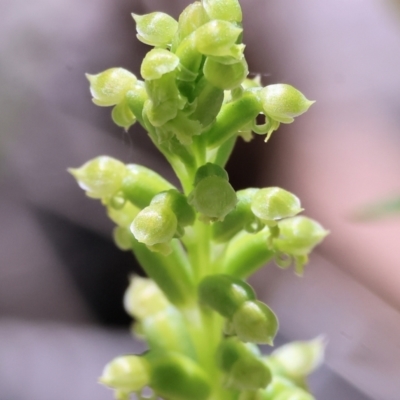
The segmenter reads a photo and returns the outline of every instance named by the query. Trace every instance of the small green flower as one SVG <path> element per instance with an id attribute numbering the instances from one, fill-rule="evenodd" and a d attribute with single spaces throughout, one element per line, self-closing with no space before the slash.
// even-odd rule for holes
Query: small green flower
<path id="1" fill-rule="evenodd" d="M 232 22 L 238 22 L 238 23 L 242 21 L 242 11 L 238 0 L 203 0 L 202 2 L 205 9 L 207 13 L 211 19 L 224 20 Z"/>
<path id="2" fill-rule="evenodd" d="M 167 50 L 158 48 L 152 50 L 148 52 L 143 60 L 141 67 L 141 73 L 142 77 L 146 80 L 155 80 L 160 78 L 164 75 L 169 73 L 175 71 L 179 65 L 179 57 Z"/>
<path id="3" fill-rule="evenodd" d="M 271 226 L 276 225 L 277 222 L 283 219 L 294 216 L 303 210 L 301 207 L 300 200 L 296 196 L 289 192 L 278 187 L 270 187 L 268 188 L 260 189 L 253 197 L 251 205 L 251 209 L 255 216 L 257 217 L 266 224 Z"/>
<path id="4" fill-rule="evenodd" d="M 125 164 L 113 158 L 106 156 L 101 156 L 87 162 L 79 168 L 75 169 L 71 168 L 68 170 L 75 178 L 82 189 L 86 191 L 87 195 L 94 198 L 102 198 L 109 199 L 120 190 L 123 180 L 127 173 Z"/>
<path id="5" fill-rule="evenodd" d="M 279 236 L 273 240 L 274 247 L 280 251 L 292 255 L 308 255 L 316 245 L 317 245 L 330 233 L 322 227 L 317 221 L 304 216 L 297 216 L 295 217 L 283 220 L 278 224 L 279 230 Z"/>
<path id="6" fill-rule="evenodd" d="M 118 389 L 129 392 L 135 392 L 141 389 L 149 383 L 150 377 L 149 364 L 143 357 L 131 355 L 127 355 L 116 358 L 106 365 L 100 378 L 99 377 L 99 382 L 114 389 Z"/>
<path id="7" fill-rule="evenodd" d="M 199 52 L 207 56 L 230 57 L 239 61 L 243 56 L 244 46 L 243 44 L 236 44 L 238 38 L 242 32 L 242 29 L 238 27 L 234 24 L 227 21 L 219 20 L 213 20 L 199 27 L 195 32 L 195 46 Z"/>
<path id="8" fill-rule="evenodd" d="M 264 388 L 271 382 L 272 376 L 269 368 L 254 351 L 246 345 L 235 338 L 229 338 L 222 341 L 217 351 L 216 357 L 218 366 L 223 372 L 223 384 L 226 388 L 240 390 L 256 390 L 260 388 Z"/>
<path id="9" fill-rule="evenodd" d="M 259 301 L 245 301 L 233 315 L 232 320 L 235 331 L 240 340 L 253 343 L 273 345 L 273 341 L 278 329 L 278 321 L 276 316 L 270 308 L 265 304 Z"/>
<path id="10" fill-rule="evenodd" d="M 258 92 L 265 114 L 270 118 L 278 122 L 285 123 L 290 123 L 294 121 L 294 118 L 306 112 L 314 102 L 309 100 L 299 91 L 290 85 L 284 84 L 275 84 L 267 86 Z"/>
<path id="11" fill-rule="evenodd" d="M 96 75 L 85 74 L 90 83 L 90 90 L 93 97 L 93 102 L 99 106 L 112 106 L 118 104 L 124 99 L 126 92 L 134 87 L 138 79 L 130 72 L 122 68 L 112 68 Z"/>
<path id="12" fill-rule="evenodd" d="M 165 296 L 158 286 L 151 279 L 139 277 L 135 275 L 130 278 L 130 283 L 124 295 L 123 302 L 126 312 L 133 317 L 140 320 L 166 309 L 170 304 Z"/>
<path id="13" fill-rule="evenodd" d="M 215 164 L 208 163 L 201 167 L 200 167 L 196 174 L 193 191 L 188 195 L 188 202 L 201 214 L 204 221 L 222 221 L 227 214 L 234 209 L 237 203 L 237 197 L 234 190 L 228 181 L 226 171 L 222 168 Z"/>
<path id="14" fill-rule="evenodd" d="M 166 47 L 170 45 L 178 28 L 178 22 L 169 15 L 162 12 L 155 12 L 141 16 L 133 13 L 132 16 L 136 22 L 137 38 L 142 42 L 149 45 L 157 47 Z"/>
<path id="15" fill-rule="evenodd" d="M 304 378 L 315 370 L 323 361 L 326 342 L 325 338 L 321 336 L 309 341 L 304 341 L 292 342 L 280 347 L 274 351 L 269 358 L 279 366 L 285 376 L 294 381 L 297 381 Z"/>
<path id="16" fill-rule="evenodd" d="M 230 64 L 223 64 L 209 57 L 208 57 L 205 62 L 203 69 L 203 72 L 206 79 L 216 87 L 225 90 L 230 90 L 240 86 L 240 85 L 246 77 L 248 73 L 248 68 L 246 60 L 244 58 L 238 62 Z"/>
<path id="17" fill-rule="evenodd" d="M 229 275 L 219 274 L 211 275 L 203 279 L 199 286 L 199 299 L 224 317 L 230 318 L 245 301 L 250 300 L 256 300 L 255 293 L 251 286 L 245 282 Z"/>
<path id="18" fill-rule="evenodd" d="M 157 205 L 150 205 L 139 212 L 133 221 L 130 228 L 133 235 L 138 241 L 145 244 L 150 247 L 158 244 L 169 243 L 175 235 L 178 225 L 177 217 L 169 208 Z"/>
<path id="19" fill-rule="evenodd" d="M 204 400 L 208 399 L 211 390 L 211 386 L 207 375 L 197 363 L 191 359 L 181 354 L 172 352 L 154 353 L 151 351 L 145 355 L 150 365 L 151 373 L 150 386 L 155 392 L 164 398 L 169 398 L 179 400 Z"/>

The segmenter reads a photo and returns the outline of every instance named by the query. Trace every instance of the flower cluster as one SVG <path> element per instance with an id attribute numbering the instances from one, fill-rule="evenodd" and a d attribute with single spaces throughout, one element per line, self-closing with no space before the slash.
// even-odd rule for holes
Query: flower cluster
<path id="1" fill-rule="evenodd" d="M 141 399 L 144 390 L 150 388 L 154 397 L 169 400 L 313 400 L 307 389 L 306 377 L 320 362 L 324 348 L 322 340 L 287 345 L 266 358 L 259 352 L 257 344 L 272 344 L 278 329 L 278 319 L 268 305 L 257 299 L 255 292 L 245 280 L 254 272 L 273 259 L 284 269 L 293 263 L 300 276 L 311 252 L 328 233 L 318 222 L 298 214 L 303 211 L 300 201 L 295 195 L 279 187 L 253 188 L 237 191 L 231 185 L 225 166 L 238 137 L 249 139 L 253 133 L 266 135 L 266 141 L 281 123 L 290 123 L 314 103 L 292 86 L 285 84 L 262 86 L 259 79 L 248 80 L 248 66 L 244 56 L 242 13 L 238 0 L 201 0 L 189 5 L 177 20 L 162 12 L 134 16 L 138 39 L 152 48 L 143 59 L 140 72 L 142 80 L 123 68 L 112 68 L 96 75 L 87 75 L 94 104 L 112 108 L 112 118 L 116 124 L 127 129 L 137 121 L 145 128 L 154 144 L 170 163 L 182 186 L 176 187 L 157 173 L 144 166 L 124 163 L 107 156 L 98 157 L 70 171 L 87 195 L 102 202 L 111 220 L 115 222 L 114 239 L 120 249 L 133 251 L 149 278 L 133 277 L 124 298 L 125 309 L 135 320 L 134 333 L 146 341 L 149 350 L 141 355 L 129 355 L 116 358 L 105 367 L 99 382 L 115 390 L 116 399 L 127 400 L 133 392 Z M 260 113 L 266 119 L 264 124 L 258 126 L 256 120 Z"/>

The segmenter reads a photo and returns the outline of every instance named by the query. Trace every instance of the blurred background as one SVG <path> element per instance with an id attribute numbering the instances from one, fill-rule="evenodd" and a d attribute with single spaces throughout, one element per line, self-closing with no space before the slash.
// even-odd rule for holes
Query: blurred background
<path id="1" fill-rule="evenodd" d="M 95 383 L 104 365 L 116 355 L 142 350 L 141 344 L 133 341 L 128 332 L 129 320 L 122 308 L 122 294 L 128 283 L 128 275 L 139 268 L 130 254 L 118 251 L 111 241 L 111 225 L 100 205 L 86 198 L 66 170 L 104 153 L 128 162 L 141 163 L 171 177 L 169 167 L 153 150 L 144 132 L 136 125 L 127 133 L 113 125 L 109 110 L 93 106 L 84 73 L 96 73 L 113 66 L 122 66 L 138 74 L 142 57 L 148 49 L 136 40 L 131 12 L 166 11 L 177 17 L 189 0 L 57 0 L 1 0 L 0 5 L 0 339 L 0 400 L 63 400 L 112 399 L 112 393 Z M 278 314 L 281 325 L 278 344 L 325 334 L 329 341 L 325 365 L 311 379 L 318 400 L 398 400 L 400 360 L 400 218 L 394 217 L 372 221 L 359 221 L 353 217 L 363 206 L 400 193 L 400 14 L 396 1 L 347 0 L 247 0 L 243 2 L 246 51 L 252 75 L 260 74 L 264 84 L 283 82 L 294 85 L 317 103 L 292 125 L 281 127 L 266 146 L 258 136 L 249 144 L 239 143 L 228 168 L 234 187 L 279 185 L 300 196 L 307 215 L 318 219 L 332 233 L 314 254 L 303 278 L 270 265 L 257 274 L 253 285 Z"/>

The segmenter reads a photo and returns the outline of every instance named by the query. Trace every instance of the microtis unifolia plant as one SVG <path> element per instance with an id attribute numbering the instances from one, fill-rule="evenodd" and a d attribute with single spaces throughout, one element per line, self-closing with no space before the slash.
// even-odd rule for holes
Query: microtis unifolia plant
<path id="1" fill-rule="evenodd" d="M 142 354 L 119 356 L 106 365 L 99 382 L 115 390 L 116 399 L 127 400 L 134 394 L 140 399 L 146 398 L 176 400 L 311 400 L 305 378 L 322 360 L 323 339 L 287 344 L 264 357 L 256 344 L 272 345 L 278 329 L 278 319 L 269 306 L 259 300 L 246 279 L 272 259 L 283 269 L 293 264 L 297 274 L 302 274 L 310 252 L 328 234 L 317 221 L 297 215 L 303 211 L 300 201 L 295 195 L 279 187 L 253 188 L 237 191 L 231 186 L 225 165 L 238 138 L 250 139 L 253 133 L 267 136 L 266 141 L 281 123 L 287 124 L 306 111 L 313 102 L 292 86 L 285 84 L 275 84 L 263 87 L 258 78 L 248 79 L 248 68 L 244 54 L 241 6 L 237 0 L 201 0 L 187 6 L 177 20 L 160 11 L 140 16 L 134 14 L 138 39 L 152 47 L 143 59 L 140 72 L 142 80 L 123 68 L 112 68 L 96 75 L 87 75 L 94 104 L 112 108 L 112 118 L 117 125 L 126 129 L 137 122 L 145 128 L 153 143 L 168 161 L 180 182 L 177 188 L 156 172 L 142 165 L 126 164 L 107 156 L 100 156 L 70 171 L 89 197 L 100 200 L 116 225 L 113 234 L 118 248 L 133 251 L 149 278 L 133 277 L 124 297 L 125 309 L 135 320 L 134 333 L 148 344 L 148 351 Z M 264 115 L 265 123 L 257 124 L 257 117 Z"/>

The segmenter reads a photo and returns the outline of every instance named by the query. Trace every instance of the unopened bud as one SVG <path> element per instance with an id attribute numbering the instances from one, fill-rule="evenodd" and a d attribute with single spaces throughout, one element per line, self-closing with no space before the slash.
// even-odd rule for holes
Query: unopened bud
<path id="1" fill-rule="evenodd" d="M 137 38 L 142 42 L 149 45 L 157 47 L 166 47 L 171 44 L 174 36 L 178 28 L 178 22 L 169 15 L 162 12 L 154 12 L 142 16 L 134 14 L 132 16 L 136 22 Z"/>
<path id="2" fill-rule="evenodd" d="M 169 304 L 168 300 L 158 286 L 151 279 L 134 276 L 130 279 L 130 283 L 124 295 L 123 302 L 126 312 L 130 315 L 140 320 L 148 316 L 153 315 L 167 308 Z"/>
<path id="3" fill-rule="evenodd" d="M 281 221 L 278 225 L 280 234 L 273 242 L 275 248 L 280 251 L 291 255 L 300 256 L 309 254 L 315 246 L 321 242 L 329 232 L 322 227 L 319 223 L 312 219 L 302 216 L 298 216 Z"/>
<path id="4" fill-rule="evenodd" d="M 195 187 L 188 197 L 188 202 L 200 213 L 205 221 L 222 221 L 226 215 L 235 208 L 237 201 L 237 197 L 233 188 L 227 180 L 227 174 L 225 170 L 215 164 L 208 163 L 198 169 L 195 179 Z"/>
<path id="5" fill-rule="evenodd" d="M 150 384 L 151 388 L 164 398 L 180 400 L 204 400 L 208 399 L 211 391 L 211 386 L 207 375 L 197 363 L 191 359 L 178 353 L 169 353 L 153 354 L 151 352 L 146 355 L 151 368 L 151 379 Z"/>
<path id="6" fill-rule="evenodd" d="M 244 58 L 238 62 L 231 64 L 223 64 L 214 60 L 211 58 L 207 58 L 203 68 L 204 75 L 207 80 L 216 87 L 223 90 L 230 90 L 235 88 L 239 86 L 243 81 L 246 77 L 248 73 L 248 68 L 246 60 Z"/>
<path id="7" fill-rule="evenodd" d="M 229 318 L 234 314 L 241 304 L 248 300 L 255 300 L 256 296 L 252 287 L 245 282 L 229 275 L 219 274 L 208 276 L 202 280 L 199 286 L 199 299 L 203 302 L 223 316 Z"/>
<path id="8" fill-rule="evenodd" d="M 115 359 L 105 366 L 102 376 L 99 378 L 99 382 L 107 386 L 124 391 L 133 392 L 140 390 L 149 383 L 150 379 L 149 372 L 149 366 L 147 360 L 139 356 L 129 355 L 115 358 Z"/>
<path id="9" fill-rule="evenodd" d="M 266 364 L 253 351 L 249 346 L 241 342 L 236 337 L 223 340 L 217 351 L 217 365 L 223 372 L 223 382 L 224 386 L 231 389 L 244 390 L 255 390 L 266 387 L 272 379 L 270 370 Z"/>
<path id="10" fill-rule="evenodd" d="M 280 347 L 274 351 L 270 357 L 283 371 L 284 375 L 291 379 L 295 380 L 305 377 L 311 373 L 322 363 L 324 356 L 324 352 L 326 344 L 326 340 L 322 337 L 317 337 L 316 339 L 309 341 L 304 341 L 292 342 Z"/>
<path id="11" fill-rule="evenodd" d="M 275 225 L 280 220 L 285 218 L 292 217 L 302 211 L 300 200 L 296 196 L 289 192 L 278 187 L 271 187 L 267 188 L 261 189 L 254 195 L 251 205 L 251 208 L 255 216 L 257 217 L 265 223 L 269 225 Z"/>
<path id="12" fill-rule="evenodd" d="M 199 27 L 195 32 L 195 45 L 198 51 L 203 54 L 209 56 L 228 56 L 239 60 L 243 57 L 244 45 L 240 44 L 236 44 L 238 37 L 242 33 L 242 29 L 238 27 L 234 24 L 227 21 L 219 20 L 213 20 Z"/>
<path id="13" fill-rule="evenodd" d="M 93 97 L 93 102 L 99 106 L 111 106 L 120 103 L 124 98 L 127 91 L 131 90 L 135 86 L 137 79 L 135 75 L 123 68 L 112 68 L 95 75 L 85 74 L 90 83 L 90 90 Z"/>
<path id="14" fill-rule="evenodd" d="M 146 80 L 153 80 L 161 78 L 165 74 L 169 73 L 173 71 L 178 67 L 179 63 L 179 57 L 167 50 L 158 48 L 152 50 L 148 52 L 143 60 L 141 67 L 141 73 L 142 77 Z"/>
<path id="15" fill-rule="evenodd" d="M 169 209 L 164 207 L 160 207 L 156 205 L 150 205 L 139 212 L 139 213 L 133 221 L 130 228 L 132 233 L 138 241 L 147 245 L 148 246 L 152 246 L 157 244 L 170 242 L 176 233 L 177 225 L 177 219 L 174 213 Z"/>
<path id="16" fill-rule="evenodd" d="M 273 341 L 278 329 L 278 321 L 276 316 L 272 310 L 265 304 L 259 301 L 245 301 L 238 309 L 233 316 L 232 320 L 234 325 L 235 331 L 240 340 L 247 342 L 272 345 Z"/>
<path id="17" fill-rule="evenodd" d="M 115 194 L 120 189 L 123 179 L 127 172 L 125 164 L 113 158 L 106 156 L 101 156 L 89 161 L 79 168 L 75 169 L 71 168 L 68 170 L 76 179 L 80 187 L 87 192 L 90 197 L 97 198 L 109 198 Z"/>
<path id="18" fill-rule="evenodd" d="M 314 102 L 309 100 L 299 91 L 290 85 L 284 84 L 275 84 L 267 86 L 258 92 L 265 114 L 274 120 L 283 123 L 290 123 L 294 121 L 294 118 L 306 112 L 308 109 Z"/>
<path id="19" fill-rule="evenodd" d="M 205 9 L 207 13 L 211 19 L 224 20 L 234 22 L 242 22 L 242 11 L 238 0 L 203 0 L 202 2 Z"/>

